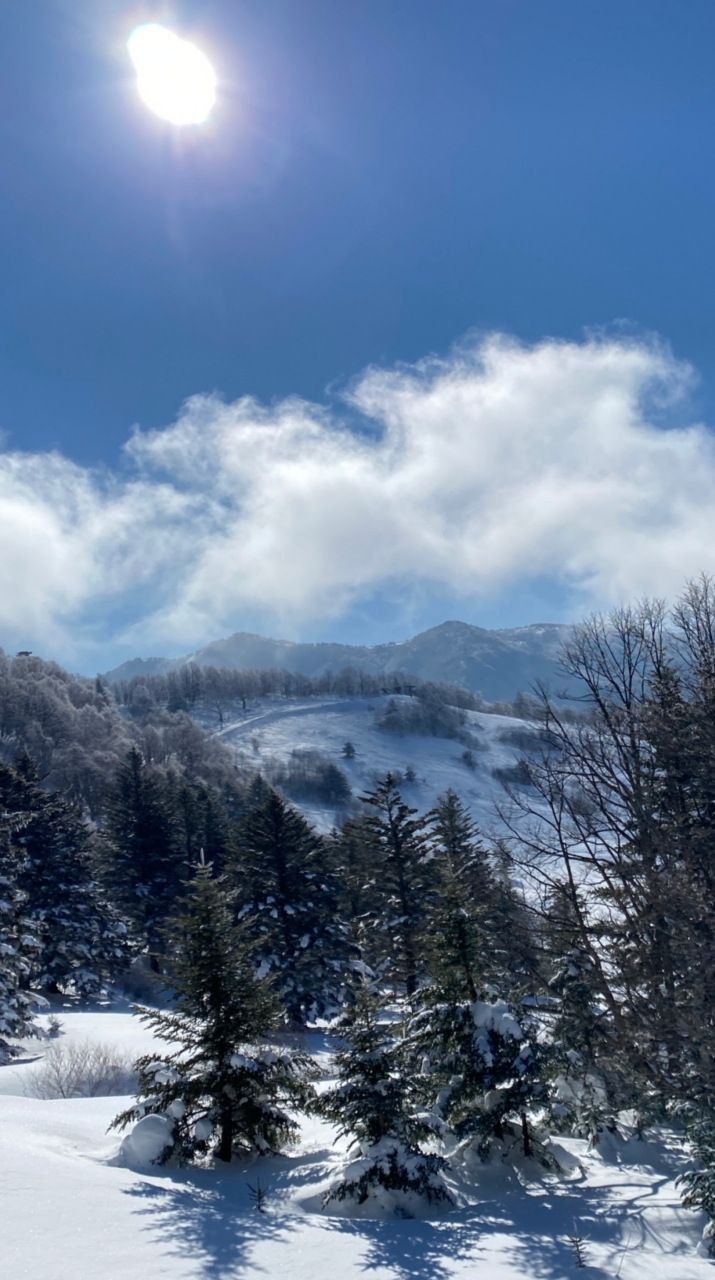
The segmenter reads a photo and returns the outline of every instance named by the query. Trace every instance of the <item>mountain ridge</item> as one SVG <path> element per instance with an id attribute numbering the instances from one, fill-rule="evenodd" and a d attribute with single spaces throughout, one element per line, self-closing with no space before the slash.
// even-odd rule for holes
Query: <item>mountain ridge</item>
<path id="1" fill-rule="evenodd" d="M 558 654 L 572 628 L 567 624 L 537 623 L 522 627 L 490 630 L 451 619 L 404 641 L 385 642 L 370 646 L 326 641 L 312 643 L 280 640 L 241 631 L 212 642 L 190 654 L 174 659 L 157 657 L 132 659 L 104 674 L 109 683 L 173 671 L 189 663 L 239 670 L 258 669 L 289 670 L 313 677 L 348 666 L 377 675 L 400 670 L 423 679 L 460 685 L 490 700 L 511 700 L 519 691 L 526 692 L 538 681 L 552 684 L 559 679 Z"/>

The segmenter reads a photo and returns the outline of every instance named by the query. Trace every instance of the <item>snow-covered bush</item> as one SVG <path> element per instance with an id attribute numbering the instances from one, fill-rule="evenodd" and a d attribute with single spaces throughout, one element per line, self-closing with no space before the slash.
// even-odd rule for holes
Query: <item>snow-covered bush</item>
<path id="1" fill-rule="evenodd" d="M 125 1095 L 132 1092 L 136 1085 L 137 1076 L 130 1058 L 116 1046 L 87 1040 L 80 1043 L 52 1044 L 44 1057 L 27 1078 L 26 1093 L 38 1098 L 49 1099 Z"/>

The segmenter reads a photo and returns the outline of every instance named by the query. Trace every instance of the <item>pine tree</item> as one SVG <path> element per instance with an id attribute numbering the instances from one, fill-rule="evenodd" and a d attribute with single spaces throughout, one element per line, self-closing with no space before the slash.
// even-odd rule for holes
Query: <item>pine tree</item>
<path id="1" fill-rule="evenodd" d="M 317 1112 L 337 1125 L 341 1134 L 352 1137 L 351 1147 L 359 1147 L 360 1156 L 345 1168 L 342 1175 L 326 1194 L 325 1201 L 353 1199 L 362 1204 L 371 1196 L 382 1200 L 391 1194 L 393 1207 L 407 1209 L 417 1199 L 447 1202 L 450 1198 L 440 1176 L 445 1161 L 437 1155 L 423 1153 L 419 1143 L 429 1132 L 415 1113 L 413 1084 L 406 1073 L 394 1040 L 394 1027 L 380 1019 L 381 1007 L 376 995 L 364 984 L 357 992 L 354 1008 L 342 1015 L 334 1026 L 346 1044 L 336 1053 L 337 1083 L 319 1096 L 315 1104 Z"/>
<path id="2" fill-rule="evenodd" d="M 290 1020 L 299 1025 L 339 1008 L 349 950 L 344 929 L 337 917 L 337 891 L 324 842 L 297 811 L 290 807 L 275 790 L 269 788 L 249 811 L 238 832 L 238 865 L 239 887 L 243 901 L 241 914 L 249 916 L 256 943 L 256 956 L 264 972 L 271 973 Z"/>
<path id="3" fill-rule="evenodd" d="M 175 787 L 147 766 L 139 750 L 133 747 L 119 771 L 107 807 L 106 837 L 103 845 L 102 868 L 104 880 L 121 909 L 132 922 L 135 931 L 148 947 L 152 960 L 152 968 L 159 969 L 157 957 L 163 950 L 162 926 L 174 907 L 189 865 L 182 848 L 176 810 Z"/>
<path id="4" fill-rule="evenodd" d="M 39 787 L 36 765 L 24 752 L 13 767 L 0 765 L 0 808 L 13 819 L 10 838 L 14 853 L 16 885 L 24 900 L 23 910 L 27 925 L 37 942 L 32 959 L 30 978 L 32 985 L 50 993 L 71 990 L 84 997 L 92 995 L 127 966 L 127 928 L 101 893 L 93 872 L 90 831 L 75 806 Z"/>
<path id="5" fill-rule="evenodd" d="M 224 877 L 213 877 L 211 866 L 200 864 L 179 905 L 179 912 L 166 926 L 168 975 L 164 980 L 176 999 L 171 1011 L 140 1009 L 140 1018 L 156 1034 L 180 1047 L 165 1057 L 146 1056 L 139 1060 L 139 1102 L 116 1118 L 114 1125 L 121 1128 L 147 1114 L 166 1114 L 174 1121 L 173 1146 L 167 1155 L 184 1163 L 210 1151 L 223 1161 L 230 1161 L 234 1153 L 273 1153 L 295 1137 L 298 1126 L 285 1107 L 305 1104 L 308 1090 L 309 1059 L 266 1043 L 266 1037 L 278 1022 L 279 1007 L 267 981 L 256 977 L 250 941 L 244 924 L 235 924 L 235 904 Z"/>
<path id="6" fill-rule="evenodd" d="M 395 983 L 411 997 L 416 992 L 423 968 L 426 926 L 434 884 L 433 868 L 427 855 L 426 817 L 417 817 L 417 810 L 404 803 L 393 775 L 389 773 L 372 791 L 361 798 L 369 809 L 363 820 L 371 844 L 377 891 L 373 925 L 377 932 L 377 957 L 386 961 Z"/>

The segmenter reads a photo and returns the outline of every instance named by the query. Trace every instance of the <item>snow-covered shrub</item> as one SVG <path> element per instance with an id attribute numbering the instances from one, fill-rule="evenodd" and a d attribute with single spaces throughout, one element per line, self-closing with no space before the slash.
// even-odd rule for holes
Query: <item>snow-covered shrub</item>
<path id="1" fill-rule="evenodd" d="M 80 1043 L 53 1044 L 29 1077 L 26 1087 L 27 1093 L 37 1098 L 48 1099 L 125 1095 L 134 1091 L 137 1077 L 130 1058 L 118 1048 L 110 1044 L 86 1040 Z"/>

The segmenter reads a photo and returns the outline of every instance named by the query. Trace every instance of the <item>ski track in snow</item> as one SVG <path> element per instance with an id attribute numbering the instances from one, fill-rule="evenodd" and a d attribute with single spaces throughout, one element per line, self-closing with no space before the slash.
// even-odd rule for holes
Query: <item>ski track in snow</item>
<path id="1" fill-rule="evenodd" d="M 713 1274 L 713 1263 L 696 1252 L 705 1216 L 683 1209 L 674 1182 L 688 1161 L 675 1137 L 667 1132 L 611 1146 L 601 1154 L 588 1152 L 583 1141 L 559 1139 L 573 1163 L 568 1176 L 554 1178 L 533 1165 L 519 1174 L 499 1165 L 479 1166 L 470 1178 L 451 1180 L 461 1206 L 426 1220 L 376 1221 L 327 1215 L 313 1209 L 345 1153 L 329 1126 L 313 1119 L 304 1122 L 300 1144 L 287 1157 L 195 1170 L 129 1169 L 119 1159 L 120 1136 L 106 1128 L 127 1100 L 106 1098 L 42 1101 L 23 1095 L 33 1065 L 27 1061 L 0 1067 L 0 1255 L 3 1275 L 23 1280 L 234 1280 L 248 1276 L 263 1280 L 501 1280 L 561 1280 L 579 1274 L 599 1280 L 697 1280 Z M 148 1050 L 152 1038 L 125 1006 L 84 1011 L 56 1009 L 64 1023 L 64 1041 L 92 1039 L 117 1044 L 132 1054 Z M 578 1272 L 567 1239 L 575 1230 L 584 1237 L 588 1267 Z M 267 1194 L 267 1212 L 257 1213 L 248 1190 L 259 1179 Z M 308 1045 L 325 1061 L 325 1039 L 307 1036 Z M 43 1052 L 42 1042 L 28 1042 L 28 1056 Z"/>

